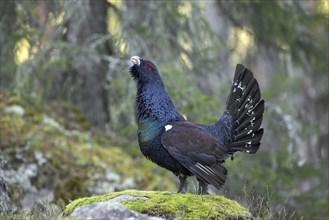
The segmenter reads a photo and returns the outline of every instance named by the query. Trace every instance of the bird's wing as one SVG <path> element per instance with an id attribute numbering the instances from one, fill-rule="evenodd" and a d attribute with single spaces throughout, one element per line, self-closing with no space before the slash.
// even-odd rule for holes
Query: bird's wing
<path id="1" fill-rule="evenodd" d="M 161 142 L 171 155 L 199 179 L 220 189 L 226 180 L 227 171 L 222 164 L 227 156 L 227 149 L 220 144 L 219 140 L 201 127 L 195 124 L 185 121 L 183 122 L 174 122 L 166 125 L 166 129 L 161 138 Z"/>

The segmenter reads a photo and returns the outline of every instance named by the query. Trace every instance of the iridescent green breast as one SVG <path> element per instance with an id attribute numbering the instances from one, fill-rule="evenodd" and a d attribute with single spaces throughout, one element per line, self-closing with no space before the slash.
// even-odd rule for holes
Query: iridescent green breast
<path id="1" fill-rule="evenodd" d="M 142 142 L 147 142 L 152 141 L 160 134 L 164 131 L 164 127 L 166 124 L 166 122 L 162 122 L 154 121 L 146 119 L 142 119 L 138 120 L 138 132 L 139 142 L 144 143 Z"/>

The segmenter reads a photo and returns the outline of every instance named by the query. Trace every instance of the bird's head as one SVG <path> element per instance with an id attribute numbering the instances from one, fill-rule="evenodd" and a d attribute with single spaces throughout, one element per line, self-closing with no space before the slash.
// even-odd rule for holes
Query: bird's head
<path id="1" fill-rule="evenodd" d="M 145 60 L 137 56 L 133 56 L 132 58 L 131 56 L 131 61 L 132 61 L 134 65 L 130 68 L 130 72 L 132 76 L 136 81 L 143 82 L 161 81 L 161 78 L 156 66 L 156 65 L 151 62 L 152 61 Z"/>

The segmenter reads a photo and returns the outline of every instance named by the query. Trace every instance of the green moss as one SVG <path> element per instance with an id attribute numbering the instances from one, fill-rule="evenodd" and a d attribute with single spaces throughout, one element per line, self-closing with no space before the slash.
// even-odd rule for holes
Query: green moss
<path id="1" fill-rule="evenodd" d="M 198 219 L 224 219 L 247 218 L 252 218 L 251 214 L 243 207 L 236 202 L 219 195 L 205 195 L 183 194 L 176 194 L 168 192 L 144 191 L 130 190 L 119 192 L 115 192 L 100 196 L 93 196 L 95 197 L 77 199 L 69 204 L 64 211 L 64 215 L 69 215 L 76 208 L 85 205 L 108 200 L 116 197 L 122 195 L 141 196 L 149 198 L 148 200 L 133 200 L 122 202 L 127 208 L 143 213 L 155 216 L 161 216 L 167 218 Z"/>

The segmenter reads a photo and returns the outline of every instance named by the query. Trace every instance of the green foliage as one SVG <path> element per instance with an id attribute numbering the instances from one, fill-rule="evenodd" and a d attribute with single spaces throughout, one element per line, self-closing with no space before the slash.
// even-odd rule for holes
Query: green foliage
<path id="1" fill-rule="evenodd" d="M 318 74 L 320 70 L 328 70 L 328 66 L 324 62 L 328 59 L 326 34 L 328 34 L 328 30 L 322 28 L 329 23 L 325 15 L 320 13 L 317 8 L 321 3 L 320 1 L 309 4 L 306 2 L 299 2 L 269 1 L 265 2 L 259 1 L 247 1 L 242 4 L 238 1 L 229 1 L 221 4 L 225 13 L 229 13 L 230 18 L 237 27 L 244 28 L 248 28 L 259 43 L 264 45 L 269 48 L 272 47 L 280 51 L 290 52 L 294 61 L 306 68 L 305 58 L 312 66 L 312 71 L 307 74 Z"/>
<path id="2" fill-rule="evenodd" d="M 129 74 L 127 68 L 123 69 L 119 68 L 119 63 L 116 69 L 121 69 L 120 76 L 114 78 L 111 82 L 110 91 L 109 89 L 110 94 L 117 94 L 110 97 L 110 103 L 114 104 L 110 106 L 111 120 L 111 128 L 116 131 L 120 134 L 126 137 L 136 137 L 137 126 L 135 118 L 135 99 L 136 89 L 134 83 Z"/>
<path id="3" fill-rule="evenodd" d="M 323 193 L 327 187 L 328 177 L 322 173 L 326 169 L 327 161 L 320 164 L 310 164 L 298 165 L 298 161 L 289 158 L 289 153 L 285 150 L 281 150 L 277 152 L 267 152 L 261 151 L 254 155 L 237 155 L 236 159 L 232 162 L 228 162 L 227 166 L 230 172 L 227 183 L 224 190 L 228 195 L 234 195 L 233 198 L 242 202 L 245 206 L 249 206 L 254 216 L 258 216 L 262 218 L 279 219 L 284 219 L 293 214 L 295 216 L 324 216 L 328 215 L 326 207 L 328 207 L 327 195 Z M 313 204 L 312 209 L 302 210 L 300 206 L 309 206 L 311 200 Z M 236 179 L 244 179 L 243 183 L 236 183 Z M 282 213 L 276 212 L 275 209 L 281 209 Z M 300 187 L 304 189 L 304 192 L 299 191 Z M 264 204 L 257 204 L 262 201 Z M 248 199 L 253 198 L 258 200 Z"/>
<path id="4" fill-rule="evenodd" d="M 159 68 L 164 70 L 162 73 L 166 86 L 170 96 L 173 100 L 177 108 L 182 114 L 186 116 L 188 120 L 200 123 L 209 124 L 216 122 L 220 116 L 218 113 L 219 109 L 224 109 L 224 104 L 219 102 L 219 97 L 206 95 L 194 83 L 192 79 L 192 75 L 184 73 L 180 70 L 175 69 L 173 63 L 160 64 Z"/>

